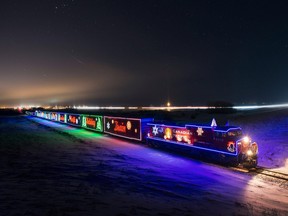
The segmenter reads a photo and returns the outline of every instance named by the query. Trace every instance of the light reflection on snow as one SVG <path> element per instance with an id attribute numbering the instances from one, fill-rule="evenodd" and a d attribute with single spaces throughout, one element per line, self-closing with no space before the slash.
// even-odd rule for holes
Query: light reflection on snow
<path id="1" fill-rule="evenodd" d="M 271 169 L 272 170 L 283 173 L 288 175 L 288 159 L 286 159 L 284 163 L 283 167 L 282 167 Z"/>
<path id="2" fill-rule="evenodd" d="M 245 197 L 247 202 L 251 204 L 251 208 L 253 211 L 253 215 L 286 215 L 285 212 L 288 213 L 288 182 L 284 180 L 278 179 L 260 174 L 257 174 L 251 178 L 248 183 L 245 189 Z M 284 192 L 287 191 L 287 193 Z"/>

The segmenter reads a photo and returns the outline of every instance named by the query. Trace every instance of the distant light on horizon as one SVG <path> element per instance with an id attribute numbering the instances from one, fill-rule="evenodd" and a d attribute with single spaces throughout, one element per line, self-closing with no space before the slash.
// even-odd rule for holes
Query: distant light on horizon
<path id="1" fill-rule="evenodd" d="M 288 103 L 286 103 L 284 104 L 267 105 L 259 105 L 243 106 L 233 106 L 234 109 L 240 109 L 238 110 L 247 109 L 255 109 L 270 108 L 288 108 Z"/>
<path id="2" fill-rule="evenodd" d="M 20 106 L 15 106 L 12 108 L 17 109 L 25 109 L 38 108 L 42 106 L 39 105 L 18 105 Z"/>
<path id="3" fill-rule="evenodd" d="M 245 110 L 269 108 L 288 108 L 288 103 L 284 103 L 286 104 L 263 105 L 253 105 L 239 106 L 225 107 L 221 107 L 201 106 L 169 106 L 170 104 L 166 106 L 159 106 L 139 107 L 132 107 L 118 106 L 112 107 L 114 106 L 102 106 L 104 107 L 96 106 L 74 106 L 73 108 L 81 110 L 98 110 L 102 109 L 113 110 L 122 110 L 126 109 L 131 110 L 135 110 L 139 109 L 144 110 L 187 110 L 206 109 L 218 109 L 220 108 L 227 109 Z"/>
<path id="4" fill-rule="evenodd" d="M 81 110 L 126 110 L 170 110 L 192 110 L 203 109 L 201 110 L 208 109 L 227 109 L 246 110 L 260 109 L 271 108 L 288 108 L 288 102 L 283 104 L 259 105 L 245 105 L 241 106 L 223 107 L 200 106 L 146 106 L 140 107 L 142 106 L 127 106 L 129 107 L 123 106 L 73 106 L 56 106 L 54 109 L 60 109 L 71 108 Z M 26 109 L 37 108 L 42 107 L 46 109 L 53 109 L 51 106 L 45 106 L 30 104 L 26 105 L 20 105 L 12 107 L 4 106 L 0 107 L 0 109 L 7 109 L 12 108 L 17 109 L 21 108 L 22 109 Z"/>
<path id="5" fill-rule="evenodd" d="M 122 106 L 114 106 L 116 107 L 110 106 L 103 107 L 97 106 L 73 106 L 74 109 L 85 110 L 95 110 L 106 109 L 111 110 L 109 109 L 114 110 L 119 110 L 126 109 L 126 107 Z"/>

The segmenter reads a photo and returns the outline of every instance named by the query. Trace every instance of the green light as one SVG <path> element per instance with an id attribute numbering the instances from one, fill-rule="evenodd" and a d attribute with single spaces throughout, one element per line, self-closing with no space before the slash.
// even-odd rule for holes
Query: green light
<path id="1" fill-rule="evenodd" d="M 103 132 L 103 120 L 102 116 L 92 115 L 81 115 L 82 119 L 82 127 L 85 128 L 100 132 Z"/>
<path id="2" fill-rule="evenodd" d="M 94 133 L 96 132 L 89 131 L 85 129 L 78 128 L 74 128 L 72 129 L 68 129 L 64 130 L 64 132 L 69 134 L 74 135 L 77 137 L 83 137 L 89 139 L 94 138 L 98 138 L 103 137 L 103 135 L 99 133 Z"/>

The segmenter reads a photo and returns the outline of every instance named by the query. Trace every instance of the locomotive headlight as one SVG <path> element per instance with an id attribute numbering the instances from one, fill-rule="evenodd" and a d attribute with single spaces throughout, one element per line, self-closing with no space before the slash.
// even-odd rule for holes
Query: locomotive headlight
<path id="1" fill-rule="evenodd" d="M 243 137 L 241 141 L 242 145 L 244 148 L 248 148 L 248 147 L 250 143 L 250 138 L 248 136 L 244 136 L 246 137 Z"/>
<path id="2" fill-rule="evenodd" d="M 248 156 L 252 156 L 253 154 L 252 150 L 250 148 L 247 152 L 247 153 Z"/>
<path id="3" fill-rule="evenodd" d="M 249 143 L 250 142 L 250 138 L 247 136 L 246 135 L 243 139 L 243 140 L 245 143 Z"/>

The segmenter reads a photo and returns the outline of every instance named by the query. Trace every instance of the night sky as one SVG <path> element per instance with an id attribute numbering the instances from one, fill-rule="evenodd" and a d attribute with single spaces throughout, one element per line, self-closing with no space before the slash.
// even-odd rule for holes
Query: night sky
<path id="1" fill-rule="evenodd" d="M 235 104 L 260 104 L 283 103 L 288 101 L 288 5 L 287 1 L 231 1 L 217 0 L 213 1 L 199 0 L 165 0 L 161 1 L 137 0 L 126 1 L 92 0 L 2 0 L 0 8 L 0 106 L 10 106 L 33 103 L 43 105 L 110 105 L 137 106 L 164 105 L 169 99 L 173 105 L 204 105 L 213 101 L 226 101 Z"/>

